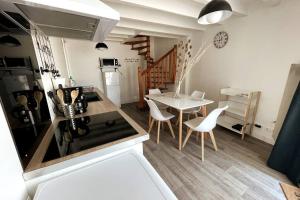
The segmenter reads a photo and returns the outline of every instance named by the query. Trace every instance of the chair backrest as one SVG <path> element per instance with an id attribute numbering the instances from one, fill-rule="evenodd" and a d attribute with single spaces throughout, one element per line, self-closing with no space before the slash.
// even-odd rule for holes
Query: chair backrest
<path id="1" fill-rule="evenodd" d="M 157 106 L 154 102 L 155 101 L 149 100 L 151 99 L 144 98 L 144 99 L 147 103 L 150 109 L 150 113 L 151 117 L 155 119 L 155 120 L 164 121 L 165 119 L 165 118 L 162 114 L 158 107 Z"/>
<path id="2" fill-rule="evenodd" d="M 156 88 L 157 89 L 149 89 L 149 95 L 156 94 L 161 94 L 161 93 L 160 89 Z"/>
<path id="3" fill-rule="evenodd" d="M 193 90 L 193 94 L 192 92 L 191 97 L 196 98 L 204 99 L 205 95 L 205 92 L 195 90 L 194 92 Z"/>
<path id="4" fill-rule="evenodd" d="M 194 129 L 200 132 L 208 132 L 215 128 L 217 121 L 217 119 L 222 112 L 228 108 L 228 105 L 222 108 L 219 108 L 215 109 L 211 112 L 209 114 L 198 126 L 198 127 Z"/>

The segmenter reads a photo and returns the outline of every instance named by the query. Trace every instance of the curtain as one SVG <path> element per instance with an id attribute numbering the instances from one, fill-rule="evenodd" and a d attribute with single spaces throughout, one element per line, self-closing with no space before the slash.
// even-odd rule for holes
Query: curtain
<path id="1" fill-rule="evenodd" d="M 295 185 L 300 186 L 300 81 L 293 97 L 292 101 L 277 139 L 270 156 L 267 163 L 270 167 L 287 175 L 287 176 Z"/>

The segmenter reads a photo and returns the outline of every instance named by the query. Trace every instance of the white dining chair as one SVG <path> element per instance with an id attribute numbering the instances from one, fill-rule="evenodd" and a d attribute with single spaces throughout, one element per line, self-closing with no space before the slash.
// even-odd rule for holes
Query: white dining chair
<path id="1" fill-rule="evenodd" d="M 198 117 L 198 113 L 200 113 L 202 108 L 203 107 L 195 107 L 197 108 L 192 108 L 184 110 L 183 109 L 183 114 L 187 114 L 188 116 L 188 120 L 190 119 L 190 115 L 192 114 L 196 117 Z M 192 92 L 191 97 L 195 99 L 196 100 L 203 100 L 205 96 L 205 92 L 195 90 L 195 91 Z M 179 119 L 177 119 L 176 125 L 178 125 L 179 121 Z"/>
<path id="2" fill-rule="evenodd" d="M 222 108 L 218 108 L 214 110 L 206 117 L 198 117 L 188 121 L 184 122 L 184 123 L 189 129 L 186 137 L 183 144 L 183 148 L 185 146 L 187 142 L 193 131 L 196 131 L 198 134 L 200 131 L 201 135 L 201 141 L 202 157 L 202 161 L 204 161 L 204 135 L 206 132 L 209 133 L 210 137 L 214 147 L 215 151 L 217 151 L 217 145 L 214 137 L 213 128 L 215 128 L 217 121 L 217 119 L 222 112 L 228 108 L 228 106 L 226 106 Z"/>
<path id="3" fill-rule="evenodd" d="M 160 90 L 161 89 L 155 88 L 157 89 L 149 89 L 149 95 L 162 94 Z M 168 106 L 159 102 L 155 102 L 157 106 L 160 110 L 163 110 L 168 108 Z"/>
<path id="4" fill-rule="evenodd" d="M 171 119 L 176 116 L 170 113 L 165 110 L 160 110 L 156 104 L 155 105 L 154 101 L 144 98 L 148 105 L 150 109 L 150 114 L 152 119 L 150 125 L 149 130 L 148 132 L 150 133 L 152 129 L 155 120 L 156 121 L 158 122 L 157 137 L 157 144 L 159 144 L 160 134 L 160 127 L 161 123 L 162 123 L 166 122 L 168 125 L 171 132 L 172 137 L 175 138 L 175 135 L 171 125 L 170 119 Z"/>
<path id="5" fill-rule="evenodd" d="M 157 89 L 149 89 L 149 95 L 157 95 L 162 94 L 160 90 L 161 89 L 155 88 Z M 159 102 L 155 101 L 155 103 L 160 110 L 165 110 L 169 107 L 168 106 Z M 150 126 L 151 120 L 151 116 L 149 113 L 149 118 L 148 123 Z"/>

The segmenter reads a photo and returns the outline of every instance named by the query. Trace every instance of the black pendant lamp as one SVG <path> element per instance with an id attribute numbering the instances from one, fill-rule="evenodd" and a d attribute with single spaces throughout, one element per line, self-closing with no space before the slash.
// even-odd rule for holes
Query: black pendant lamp
<path id="1" fill-rule="evenodd" d="M 0 37 L 0 44 L 3 45 L 11 47 L 16 47 L 21 46 L 21 43 L 15 38 L 9 35 L 4 36 Z"/>
<path id="2" fill-rule="evenodd" d="M 230 5 L 227 1 L 223 0 L 213 0 L 206 4 L 205 6 L 201 11 L 198 18 L 198 23 L 203 25 L 212 24 L 218 23 L 225 20 L 231 16 L 232 14 L 232 9 Z"/>
<path id="3" fill-rule="evenodd" d="M 95 47 L 97 50 L 107 50 L 108 48 L 108 46 L 104 43 L 97 43 Z"/>

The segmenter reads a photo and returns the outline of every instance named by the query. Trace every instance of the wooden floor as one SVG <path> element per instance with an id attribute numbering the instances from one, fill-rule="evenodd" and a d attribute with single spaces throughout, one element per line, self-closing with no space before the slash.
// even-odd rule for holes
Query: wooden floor
<path id="1" fill-rule="evenodd" d="M 150 136 L 150 140 L 144 143 L 144 153 L 146 157 L 180 200 L 217 199 L 237 199 L 256 200 L 263 199 L 268 200 L 285 199 L 284 195 L 279 185 L 279 181 L 289 183 L 285 176 L 273 170 L 266 166 L 266 161 L 271 151 L 272 146 L 251 137 L 245 137 L 244 141 L 240 140 L 240 136 L 218 126 L 214 131 L 219 150 L 215 152 L 209 138 L 205 142 L 205 161 L 201 163 L 201 152 L 200 145 L 196 141 L 196 137 L 191 137 L 182 152 L 177 149 L 178 143 L 178 138 L 176 134 L 176 139 L 172 138 L 166 125 L 165 130 L 161 132 L 160 144 L 156 145 L 156 133 L 157 127 L 153 129 Z M 122 109 L 142 126 L 146 130 L 148 130 L 148 111 L 144 112 L 136 109 L 136 104 L 122 105 Z M 173 123 L 175 134 L 179 132 Z"/>

